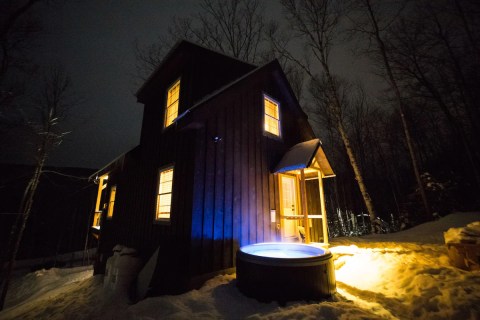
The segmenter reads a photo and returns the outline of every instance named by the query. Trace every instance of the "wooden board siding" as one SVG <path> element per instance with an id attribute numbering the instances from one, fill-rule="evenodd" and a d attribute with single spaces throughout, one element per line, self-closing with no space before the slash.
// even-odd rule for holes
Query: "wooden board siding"
<path id="1" fill-rule="evenodd" d="M 205 132 L 205 128 L 202 128 L 196 131 L 196 136 L 194 166 L 194 180 L 192 200 L 191 235 L 190 266 L 190 274 L 199 274 L 200 266 L 202 255 L 203 223 L 204 194 L 205 190 L 203 186 L 205 185 L 205 167 L 201 165 L 205 163 L 206 145 Z"/>
<path id="2" fill-rule="evenodd" d="M 245 106 L 252 105 L 258 105 L 258 101 L 254 104 L 255 95 L 240 96 L 230 99 L 213 102 L 212 109 L 217 103 L 225 105 L 224 109 L 218 111 L 205 122 L 205 128 L 197 132 L 197 157 L 195 161 L 195 184 L 194 201 L 192 223 L 192 235 L 191 270 L 192 274 L 200 274 L 232 267 L 236 251 L 240 245 L 255 242 L 259 239 L 264 239 L 263 235 L 257 235 L 257 229 L 263 231 L 263 205 L 257 206 L 264 201 L 268 204 L 268 192 L 266 199 L 262 200 L 263 196 L 258 194 L 262 189 L 256 187 L 264 184 L 260 179 L 269 175 L 260 173 L 262 167 L 256 164 L 257 158 L 261 161 L 261 151 L 257 150 L 261 147 L 255 135 L 259 133 L 251 124 L 258 115 L 254 110 L 250 110 Z M 220 137 L 219 142 L 214 142 L 213 137 Z M 261 221 L 261 228 L 256 225 Z M 267 180 L 264 185 L 269 185 Z"/>
<path id="3" fill-rule="evenodd" d="M 169 63 L 164 65 L 150 81 L 147 92 L 140 93 L 139 100 L 145 103 L 140 144 L 144 146 L 155 147 L 159 139 L 165 138 L 162 132 L 167 90 L 177 79 L 181 79 L 180 88 L 179 107 L 178 111 L 179 115 L 191 107 L 199 100 L 232 81 L 256 68 L 254 66 L 192 44 L 185 41 L 178 49 L 178 55 L 171 57 Z"/>
<path id="4" fill-rule="evenodd" d="M 224 199 L 224 222 L 224 234 L 223 253 L 222 268 L 228 268 L 231 264 L 234 258 L 234 254 L 233 231 L 234 227 L 233 208 L 234 200 L 233 202 L 234 192 L 233 188 L 234 176 L 234 130 L 227 130 L 232 124 L 234 120 L 234 114 L 229 110 L 225 111 L 225 115 L 222 129 L 225 133 L 224 140 L 225 140 L 224 147 L 225 151 L 224 155 L 225 171 L 224 169 L 225 178 L 225 182 L 223 187 L 225 192 Z"/>
<path id="5" fill-rule="evenodd" d="M 199 275 L 233 267 L 237 248 L 252 243 L 279 240 L 279 235 L 276 226 L 279 222 L 277 181 L 271 171 L 286 150 L 292 145 L 305 140 L 304 136 L 310 135 L 311 129 L 296 128 L 298 117 L 291 112 L 291 106 L 272 78 L 257 78 L 239 85 L 206 102 L 190 122 L 195 122 L 201 129 L 196 129 L 194 182 L 192 222 L 192 245 L 190 253 L 190 272 L 192 276 Z M 284 139 L 279 139 L 264 135 L 263 127 L 263 95 L 264 91 L 282 103 L 281 111 L 285 124 Z M 270 222 L 270 209 L 277 210 L 276 222 Z M 214 142 L 215 137 L 222 139 Z M 294 123 L 288 124 L 290 118 Z"/>
<path id="6" fill-rule="evenodd" d="M 207 74 L 210 70 L 207 64 L 193 64 L 201 59 L 197 57 L 185 66 L 170 66 L 171 73 L 157 80 L 158 88 L 149 92 L 149 99 L 146 103 L 142 130 L 141 145 L 126 156 L 123 167 L 112 171 L 112 180 L 117 186 L 117 196 L 113 218 L 102 227 L 101 253 L 108 255 L 115 244 L 122 244 L 137 249 L 145 262 L 159 246 L 159 257 L 152 284 L 161 289 L 156 292 L 172 292 L 175 287 L 180 290 L 182 285 L 194 277 L 233 267 L 237 249 L 241 246 L 258 242 L 279 240 L 279 230 L 275 227 L 280 221 L 279 217 L 278 180 L 271 171 L 286 151 L 296 143 L 313 138 L 313 133 L 284 79 L 274 72 L 280 66 L 275 63 L 240 81 L 206 101 L 168 128 L 163 129 L 164 96 L 168 85 L 181 76 L 180 111 L 191 107 L 196 97 L 200 97 L 221 83 L 227 84 L 228 69 L 222 70 L 210 85 L 204 84 L 216 74 Z M 154 223 L 154 217 L 159 167 L 175 164 L 170 224 Z M 279 102 L 282 131 L 281 139 L 264 134 L 263 121 L 264 114 L 263 94 L 267 94 Z M 276 210 L 276 222 L 270 221 L 270 210 Z"/>
<path id="7" fill-rule="evenodd" d="M 100 251 L 105 255 L 105 260 L 109 256 L 114 245 L 120 244 L 137 249 L 141 258 L 146 261 L 155 250 L 160 246 L 160 252 L 168 263 L 161 263 L 158 272 L 167 274 L 174 269 L 179 272 L 182 268 L 188 264 L 188 256 L 177 252 L 187 252 L 191 227 L 190 221 L 192 206 L 191 200 L 192 188 L 193 164 L 190 160 L 194 157 L 192 132 L 186 131 L 172 139 L 160 141 L 161 147 L 168 151 L 160 153 L 157 159 L 143 159 L 141 149 L 138 153 L 128 155 L 122 171 L 119 167 L 112 171 L 109 184 L 117 184 L 117 194 L 113 218 L 102 225 L 102 234 Z M 159 224 L 154 221 L 159 168 L 172 163 L 175 165 L 172 199 L 172 213 L 170 225 Z M 188 274 L 187 269 L 182 272 Z"/>
<path id="8" fill-rule="evenodd" d="M 188 98 L 192 99 L 189 104 L 203 97 L 207 94 L 248 72 L 256 68 L 255 66 L 237 59 L 233 59 L 223 54 L 209 50 L 205 48 L 186 41 L 180 41 L 166 57 L 158 69 L 154 71 L 145 84 L 141 87 L 137 93 L 138 102 L 145 103 L 158 99 L 158 90 L 166 85 L 165 81 L 169 76 L 174 75 L 183 74 L 183 70 L 194 73 L 201 77 L 193 79 L 192 85 L 188 91 Z"/>
<path id="9" fill-rule="evenodd" d="M 233 192 L 232 222 L 232 257 L 240 246 L 242 234 L 242 185 L 240 181 L 242 181 L 242 161 L 244 157 L 242 153 L 242 126 L 238 124 L 239 119 L 242 119 L 242 110 L 240 106 L 240 101 L 237 99 L 233 99 L 232 104 L 227 112 L 234 115 L 230 120 L 227 126 L 233 134 L 232 139 L 234 140 L 228 142 L 233 145 L 232 154 L 233 163 L 231 163 L 229 169 L 233 174 L 232 188 Z"/>

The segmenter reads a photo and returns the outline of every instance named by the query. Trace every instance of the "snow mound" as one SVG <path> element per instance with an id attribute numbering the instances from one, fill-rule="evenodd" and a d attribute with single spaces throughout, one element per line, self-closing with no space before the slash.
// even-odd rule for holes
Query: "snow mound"
<path id="1" fill-rule="evenodd" d="M 344 243 L 348 243 L 352 241 L 359 242 L 383 241 L 392 242 L 410 242 L 421 243 L 444 244 L 444 233 L 450 228 L 456 228 L 463 227 L 470 223 L 477 221 L 480 221 L 480 212 L 460 212 L 458 213 L 450 214 L 435 221 L 428 222 L 403 231 L 389 234 L 373 234 L 364 236 L 357 238 L 345 237 L 332 239 L 332 242 L 337 244 Z"/>
<path id="2" fill-rule="evenodd" d="M 445 243 L 461 243 L 480 244 L 480 221 L 476 221 L 468 224 L 467 226 L 460 228 L 451 228 L 447 230 L 444 234 L 445 239 Z"/>
<path id="3" fill-rule="evenodd" d="M 39 273 L 32 273 L 16 281 L 8 297 L 9 308 L 0 313 L 0 319 L 207 319 L 473 319 L 480 319 L 480 271 L 464 271 L 450 265 L 442 234 L 450 228 L 458 228 L 480 219 L 480 213 L 460 213 L 447 216 L 437 221 L 424 224 L 403 232 L 386 235 L 375 235 L 366 237 L 333 239 L 330 249 L 334 255 L 338 293 L 326 301 L 296 301 L 281 307 L 278 303 L 260 303 L 244 296 L 237 290 L 235 275 L 219 276 L 208 281 L 198 290 L 193 290 L 181 295 L 153 297 L 141 301 L 134 305 L 129 305 L 110 298 L 103 293 L 102 276 L 92 276 L 91 269 L 84 268 L 43 270 Z"/>

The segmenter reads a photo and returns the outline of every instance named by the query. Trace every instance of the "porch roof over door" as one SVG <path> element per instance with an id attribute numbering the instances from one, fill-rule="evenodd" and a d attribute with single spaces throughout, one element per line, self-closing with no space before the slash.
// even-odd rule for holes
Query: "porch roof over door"
<path id="1" fill-rule="evenodd" d="M 321 143 L 319 139 L 313 139 L 308 141 L 302 142 L 295 145 L 288 150 L 277 165 L 274 170 L 275 173 L 280 173 L 288 171 L 310 168 L 315 168 L 320 169 L 323 173 L 324 177 L 334 177 L 335 175 L 323 150 L 321 147 Z"/>

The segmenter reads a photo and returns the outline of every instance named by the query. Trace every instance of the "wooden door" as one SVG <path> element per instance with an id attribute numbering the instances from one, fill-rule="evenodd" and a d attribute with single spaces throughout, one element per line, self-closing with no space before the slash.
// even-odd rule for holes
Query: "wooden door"
<path id="1" fill-rule="evenodd" d="M 281 204 L 282 230 L 282 237 L 286 240 L 294 238 L 297 238 L 297 219 L 294 219 L 296 215 L 300 214 L 299 209 L 297 198 L 297 192 L 296 177 L 288 175 L 280 175 L 281 197 Z"/>

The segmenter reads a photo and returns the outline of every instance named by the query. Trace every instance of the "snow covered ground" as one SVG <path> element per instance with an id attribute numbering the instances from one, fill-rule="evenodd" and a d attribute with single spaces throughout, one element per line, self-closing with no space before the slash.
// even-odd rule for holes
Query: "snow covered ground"
<path id="1" fill-rule="evenodd" d="M 451 227 L 461 227 L 473 221 L 480 221 L 480 213 L 455 213 L 437 221 L 424 224 L 403 232 L 385 235 L 373 235 L 360 238 L 347 238 L 333 239 L 330 250 L 336 255 L 335 263 L 338 293 L 329 300 L 321 302 L 292 302 L 283 307 L 274 302 L 266 304 L 243 296 L 236 288 L 234 275 L 219 276 L 209 281 L 201 288 L 181 295 L 148 298 L 134 305 L 129 305 L 113 297 L 103 295 L 102 276 L 92 276 L 92 269 L 88 267 L 43 270 L 28 274 L 14 281 L 7 300 L 7 309 L 0 313 L 0 319 L 246 319 L 463 319 L 480 319 L 480 271 L 466 271 L 450 266 L 442 233 Z"/>

